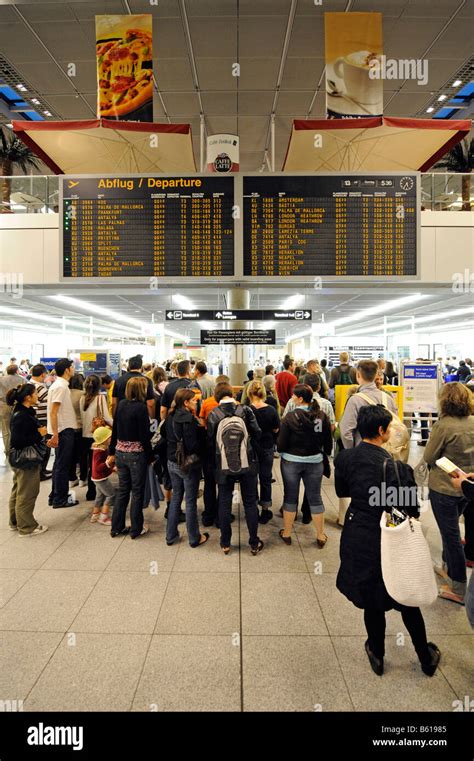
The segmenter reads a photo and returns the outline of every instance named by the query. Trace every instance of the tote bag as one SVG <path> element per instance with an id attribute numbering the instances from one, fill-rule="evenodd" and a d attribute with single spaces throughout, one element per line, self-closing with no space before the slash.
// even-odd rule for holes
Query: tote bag
<path id="1" fill-rule="evenodd" d="M 400 604 L 411 607 L 418 607 L 432 604 L 437 599 L 438 593 L 430 552 L 419 521 L 408 517 L 396 527 L 386 527 L 386 514 L 383 513 L 380 521 L 381 535 L 381 560 L 383 580 L 388 593 L 394 600 Z"/>

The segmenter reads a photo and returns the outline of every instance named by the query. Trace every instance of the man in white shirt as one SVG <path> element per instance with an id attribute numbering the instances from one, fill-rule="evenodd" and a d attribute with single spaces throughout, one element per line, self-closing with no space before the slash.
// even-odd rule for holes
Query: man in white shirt
<path id="1" fill-rule="evenodd" d="M 69 387 L 69 381 L 74 374 L 74 366 L 72 360 L 61 358 L 55 363 L 56 379 L 49 390 L 47 405 L 47 431 L 51 436 L 48 445 L 56 450 L 52 479 L 52 488 L 49 498 L 49 504 L 54 508 L 71 507 L 78 504 L 77 500 L 72 500 L 69 496 L 69 471 L 74 451 L 76 416 L 71 399 Z"/>

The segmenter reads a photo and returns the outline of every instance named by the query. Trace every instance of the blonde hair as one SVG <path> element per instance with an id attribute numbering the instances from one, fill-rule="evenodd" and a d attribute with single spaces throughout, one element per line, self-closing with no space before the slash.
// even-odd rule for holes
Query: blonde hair
<path id="1" fill-rule="evenodd" d="M 439 396 L 439 406 L 441 416 L 468 417 L 474 413 L 474 406 L 472 393 L 464 384 L 457 382 L 449 382 L 444 385 L 441 390 Z"/>
<path id="2" fill-rule="evenodd" d="M 339 358 L 341 363 L 344 364 L 348 363 L 349 359 L 349 353 L 345 351 L 344 351 L 340 353 Z"/>
<path id="3" fill-rule="evenodd" d="M 247 390 L 247 396 L 262 399 L 260 400 L 265 401 L 267 396 L 265 388 L 261 380 L 255 380 L 250 383 Z"/>

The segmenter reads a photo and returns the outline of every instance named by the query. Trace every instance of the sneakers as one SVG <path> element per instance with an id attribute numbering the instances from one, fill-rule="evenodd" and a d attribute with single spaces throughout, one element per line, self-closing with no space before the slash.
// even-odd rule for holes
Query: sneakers
<path id="1" fill-rule="evenodd" d="M 439 648 L 433 643 L 429 641 L 428 646 L 431 657 L 431 662 L 428 664 L 421 664 L 422 672 L 431 677 L 435 672 L 440 661 L 441 655 Z"/>
<path id="2" fill-rule="evenodd" d="M 48 530 L 48 526 L 40 525 L 30 533 L 23 534 L 19 533 L 20 538 L 21 537 L 28 537 L 41 534 L 47 531 Z"/>
<path id="3" fill-rule="evenodd" d="M 103 525 L 110 526 L 112 522 L 111 519 L 107 513 L 100 513 L 100 515 L 97 521 L 99 524 Z"/>
<path id="4" fill-rule="evenodd" d="M 75 500 L 72 500 L 68 499 L 67 503 L 59 505 L 55 505 L 53 504 L 51 505 L 53 509 L 67 508 L 75 506 L 79 504 L 79 501 Z"/>
<path id="5" fill-rule="evenodd" d="M 8 527 L 10 531 L 14 531 L 18 530 L 18 529 L 17 525 L 12 525 L 10 523 Z"/>
<path id="6" fill-rule="evenodd" d="M 382 676 L 384 671 L 384 665 L 383 658 L 378 658 L 369 648 L 369 643 L 368 639 L 365 643 L 365 649 L 372 669 L 377 676 Z"/>
<path id="7" fill-rule="evenodd" d="M 91 514 L 90 521 L 92 523 L 98 522 L 101 514 L 100 511 L 98 512 L 94 512 Z"/>
<path id="8" fill-rule="evenodd" d="M 79 483 L 80 483 L 78 479 L 76 479 L 72 481 L 69 481 L 69 488 L 72 488 L 79 485 Z"/>

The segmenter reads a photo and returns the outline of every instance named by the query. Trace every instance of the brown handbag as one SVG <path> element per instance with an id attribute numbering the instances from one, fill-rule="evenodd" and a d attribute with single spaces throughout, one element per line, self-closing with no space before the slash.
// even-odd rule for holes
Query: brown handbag
<path id="1" fill-rule="evenodd" d="M 108 425 L 103 415 L 102 403 L 102 399 L 99 393 L 97 397 L 97 402 L 96 415 L 92 420 L 91 429 L 93 433 L 98 427 L 104 427 Z M 100 411 L 98 410 L 100 406 Z"/>

